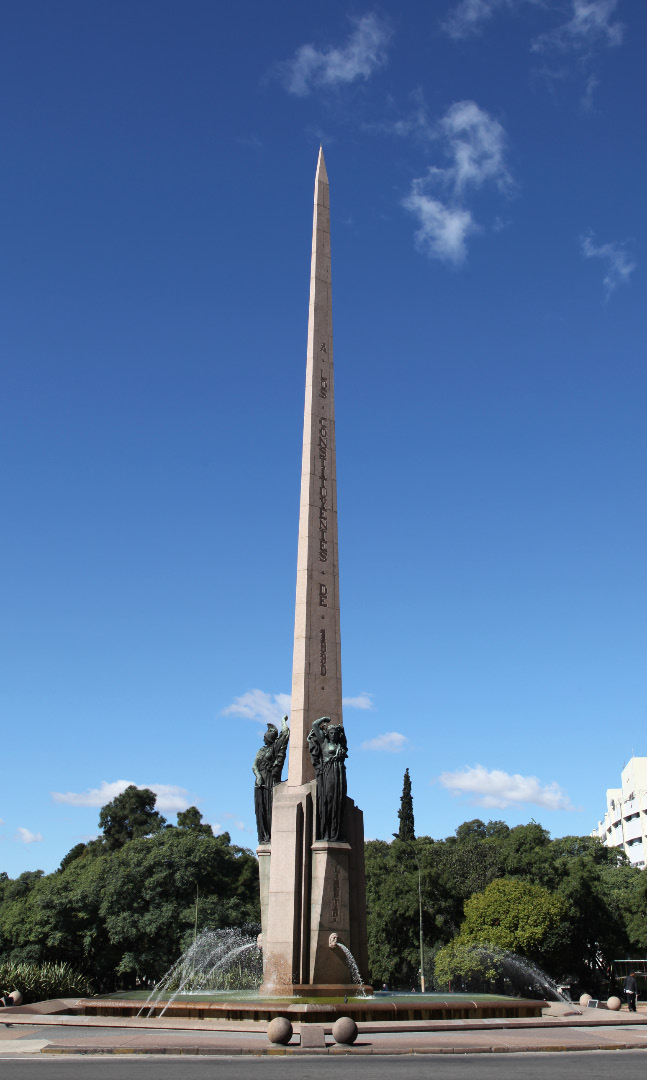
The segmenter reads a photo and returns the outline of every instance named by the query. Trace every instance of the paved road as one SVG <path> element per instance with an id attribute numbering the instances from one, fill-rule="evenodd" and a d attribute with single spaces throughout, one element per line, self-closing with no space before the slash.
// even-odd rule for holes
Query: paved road
<path id="1" fill-rule="evenodd" d="M 429 1056 L 329 1058 L 318 1057 L 280 1058 L 236 1058 L 140 1057 L 136 1059 L 99 1059 L 86 1056 L 0 1060 L 0 1079 L 5 1080 L 350 1080 L 404 1080 L 478 1080 L 588 1080 L 609 1080 L 610 1076 L 621 1075 L 623 1080 L 644 1080 L 647 1064 L 647 1052 L 626 1051 L 485 1055 L 475 1055 L 452 1058 Z"/>

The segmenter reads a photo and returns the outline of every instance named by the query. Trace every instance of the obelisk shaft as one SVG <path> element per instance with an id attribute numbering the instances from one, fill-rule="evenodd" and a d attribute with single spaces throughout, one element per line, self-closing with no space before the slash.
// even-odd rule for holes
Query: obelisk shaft
<path id="1" fill-rule="evenodd" d="M 338 565 L 333 354 L 332 327 L 329 186 L 323 154 L 320 149 L 315 186 L 302 465 L 292 689 L 290 753 L 288 785 L 303 785 L 314 778 L 307 742 L 307 735 L 315 719 L 326 715 L 342 723 L 342 700 Z"/>

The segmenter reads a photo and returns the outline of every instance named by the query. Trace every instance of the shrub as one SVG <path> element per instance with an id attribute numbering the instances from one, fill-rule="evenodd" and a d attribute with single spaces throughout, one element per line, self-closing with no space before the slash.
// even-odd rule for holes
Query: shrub
<path id="1" fill-rule="evenodd" d="M 67 963 L 52 963 L 34 964 L 22 962 L 18 963 L 0 960 L 0 988 L 3 992 L 10 993 L 14 990 L 19 990 L 23 996 L 23 1003 L 27 1004 L 59 997 L 78 996 L 90 996 L 94 992 L 90 979 L 74 969 Z"/>

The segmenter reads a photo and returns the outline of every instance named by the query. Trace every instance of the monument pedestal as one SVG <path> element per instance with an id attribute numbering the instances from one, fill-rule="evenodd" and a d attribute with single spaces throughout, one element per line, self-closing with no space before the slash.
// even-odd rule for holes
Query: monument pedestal
<path id="1" fill-rule="evenodd" d="M 367 970 L 366 904 L 365 900 L 363 815 L 350 798 L 346 798 L 345 815 L 347 842 L 315 841 L 316 780 L 298 787 L 283 783 L 274 787 L 271 852 L 268 857 L 266 844 L 259 849 L 264 970 L 263 993 L 329 996 L 357 993 L 358 987 L 352 982 L 346 957 L 340 945 L 350 950 L 364 979 Z M 331 942 L 331 934 L 339 944 Z"/>

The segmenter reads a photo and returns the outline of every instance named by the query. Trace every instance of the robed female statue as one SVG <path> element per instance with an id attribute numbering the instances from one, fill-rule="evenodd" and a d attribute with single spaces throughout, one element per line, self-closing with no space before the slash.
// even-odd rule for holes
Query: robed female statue
<path id="1" fill-rule="evenodd" d="M 282 721 L 281 734 L 274 724 L 268 724 L 264 739 L 264 745 L 257 751 L 252 768 L 255 776 L 254 800 L 258 839 L 259 844 L 269 843 L 271 839 L 273 788 L 281 779 L 281 774 L 287 751 L 289 732 L 286 715 Z"/>
<path id="2" fill-rule="evenodd" d="M 330 717 L 323 717 L 314 722 L 307 739 L 316 777 L 317 811 L 316 840 L 344 841 L 344 813 L 347 790 L 345 760 L 348 755 L 347 743 L 343 725 L 331 722 Z"/>

